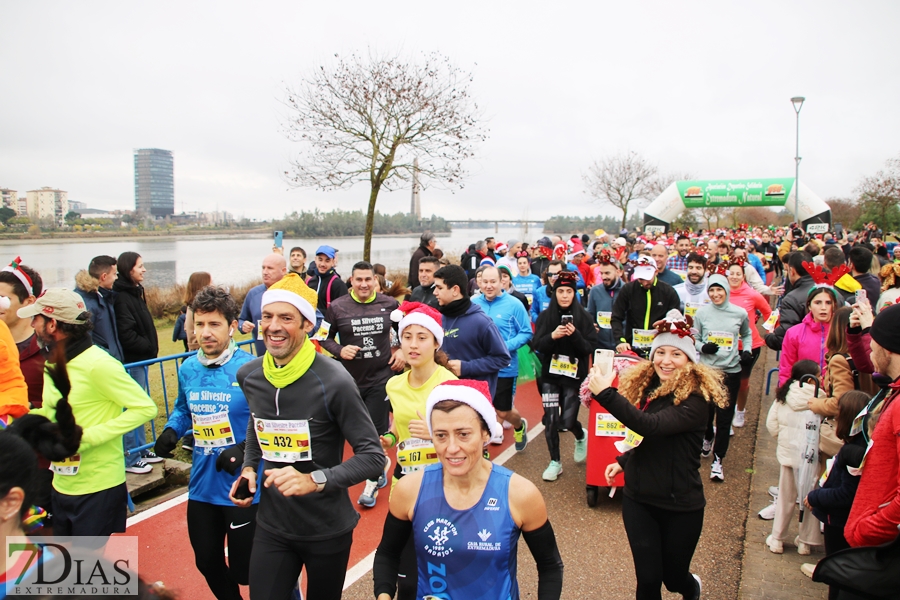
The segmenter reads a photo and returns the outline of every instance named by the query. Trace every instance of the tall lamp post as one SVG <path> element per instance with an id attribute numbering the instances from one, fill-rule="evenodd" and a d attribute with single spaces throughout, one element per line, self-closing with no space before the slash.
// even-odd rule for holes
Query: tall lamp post
<path id="1" fill-rule="evenodd" d="M 798 227 L 802 227 L 799 216 L 799 166 L 801 159 L 799 155 L 799 114 L 806 97 L 797 96 L 790 98 L 796 114 L 796 141 L 795 164 L 795 183 L 794 187 L 795 195 L 795 217 Z"/>

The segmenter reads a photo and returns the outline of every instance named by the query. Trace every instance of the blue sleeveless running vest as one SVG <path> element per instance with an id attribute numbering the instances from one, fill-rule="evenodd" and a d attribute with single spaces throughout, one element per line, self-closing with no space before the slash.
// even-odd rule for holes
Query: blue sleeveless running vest
<path id="1" fill-rule="evenodd" d="M 417 599 L 428 598 L 447 600 L 518 600 L 519 594 L 516 577 L 517 563 L 517 545 L 520 532 L 509 511 L 509 484 L 512 472 L 504 467 L 494 464 L 483 495 L 473 507 L 462 511 L 451 508 L 444 497 L 441 464 L 426 466 L 414 511 L 413 531 L 418 567 Z"/>

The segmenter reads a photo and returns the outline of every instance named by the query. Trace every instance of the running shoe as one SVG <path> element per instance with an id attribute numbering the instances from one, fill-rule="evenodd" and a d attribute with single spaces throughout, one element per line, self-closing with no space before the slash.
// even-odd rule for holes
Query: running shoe
<path id="1" fill-rule="evenodd" d="M 189 433 L 182 438 L 182 449 L 188 452 L 192 452 L 194 445 L 194 437 L 192 433 Z"/>
<path id="2" fill-rule="evenodd" d="M 574 450 L 574 460 L 576 464 L 582 463 L 586 460 L 587 452 L 587 437 L 586 432 L 581 440 L 575 439 Z"/>
<path id="3" fill-rule="evenodd" d="M 811 554 L 811 546 L 805 543 L 799 541 L 799 535 L 795 537 L 794 542 L 798 549 L 798 554 L 803 555 L 807 555 Z"/>
<path id="4" fill-rule="evenodd" d="M 777 499 L 779 492 L 779 487 L 777 486 L 769 486 L 768 491 L 769 495 L 776 499 Z"/>
<path id="5" fill-rule="evenodd" d="M 691 573 L 691 577 L 692 576 L 696 582 L 696 592 L 692 599 L 693 600 L 698 600 L 701 598 L 702 590 L 702 582 L 700 578 L 697 574 Z"/>
<path id="6" fill-rule="evenodd" d="M 703 458 L 707 458 L 711 455 L 713 447 L 713 440 L 704 439 L 703 442 L 701 455 Z"/>
<path id="7" fill-rule="evenodd" d="M 152 451 L 146 451 L 142 453 L 141 458 L 145 463 L 159 463 L 164 461 L 164 458 L 157 455 Z"/>
<path id="8" fill-rule="evenodd" d="M 506 430 L 513 429 L 513 428 L 512 424 L 508 421 L 504 420 L 502 423 L 504 430 Z"/>
<path id="9" fill-rule="evenodd" d="M 527 430 L 528 424 L 526 419 L 522 418 L 521 421 L 522 421 L 520 429 L 514 430 L 515 448 L 517 452 L 524 450 L 527 446 L 528 440 Z"/>
<path id="10" fill-rule="evenodd" d="M 763 509 L 758 512 L 758 517 L 763 520 L 773 520 L 776 512 L 776 506 L 775 502 L 772 502 Z"/>
<path id="11" fill-rule="evenodd" d="M 364 490 L 358 499 L 358 504 L 370 508 L 375 506 L 376 502 L 376 498 L 378 494 L 377 481 L 367 481 Z"/>
<path id="12" fill-rule="evenodd" d="M 770 552 L 777 554 L 783 554 L 783 544 L 781 540 L 774 539 L 772 535 L 769 535 L 766 540 L 766 545 Z"/>
<path id="13" fill-rule="evenodd" d="M 549 466 L 545 470 L 542 475 L 542 479 L 545 481 L 556 481 L 559 475 L 562 474 L 563 470 L 561 463 L 558 461 L 552 461 L 551 459 Z"/>
<path id="14" fill-rule="evenodd" d="M 725 478 L 722 465 L 721 460 L 717 455 L 713 463 L 712 463 L 710 475 L 710 480 L 717 480 L 723 482 Z"/>
<path id="15" fill-rule="evenodd" d="M 391 459 L 388 457 L 386 457 L 386 463 L 385 468 L 383 472 L 379 477 L 377 481 L 377 489 L 382 489 L 387 485 L 388 479 L 388 473 L 390 469 L 391 465 Z"/>
<path id="16" fill-rule="evenodd" d="M 152 472 L 152 466 L 148 464 L 142 460 L 138 460 L 134 465 L 125 467 L 126 472 L 136 474 L 146 474 Z"/>
<path id="17" fill-rule="evenodd" d="M 491 444 L 497 445 L 501 445 L 504 441 L 504 434 L 501 432 L 500 434 L 491 438 L 490 443 Z"/>
<path id="18" fill-rule="evenodd" d="M 734 416 L 733 423 L 732 422 L 733 427 L 745 427 L 745 411 L 736 411 Z"/>
<path id="19" fill-rule="evenodd" d="M 808 577 L 812 578 L 814 572 L 817 565 L 814 563 L 803 563 L 800 568 L 801 572 Z"/>

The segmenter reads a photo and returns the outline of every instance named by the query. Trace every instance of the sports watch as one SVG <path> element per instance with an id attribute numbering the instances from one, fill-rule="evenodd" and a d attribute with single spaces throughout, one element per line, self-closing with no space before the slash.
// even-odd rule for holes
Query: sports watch
<path id="1" fill-rule="evenodd" d="M 318 493 L 323 491 L 325 486 L 327 482 L 327 478 L 323 471 L 319 470 L 310 472 L 310 476 L 312 480 L 317 486 L 316 492 Z"/>

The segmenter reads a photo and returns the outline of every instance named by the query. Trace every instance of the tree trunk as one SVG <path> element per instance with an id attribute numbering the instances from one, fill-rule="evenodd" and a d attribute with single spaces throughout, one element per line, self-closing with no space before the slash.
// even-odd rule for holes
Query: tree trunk
<path id="1" fill-rule="evenodd" d="M 367 212 L 364 236 L 364 240 L 363 261 L 371 262 L 371 242 L 374 226 L 374 219 L 376 207 L 377 197 L 380 189 L 380 185 L 373 185 L 371 189 Z"/>
<path id="2" fill-rule="evenodd" d="M 627 206 L 623 211 L 623 215 L 620 230 L 626 228 L 627 214 Z M 616 231 L 617 237 L 619 232 L 617 232 Z"/>

